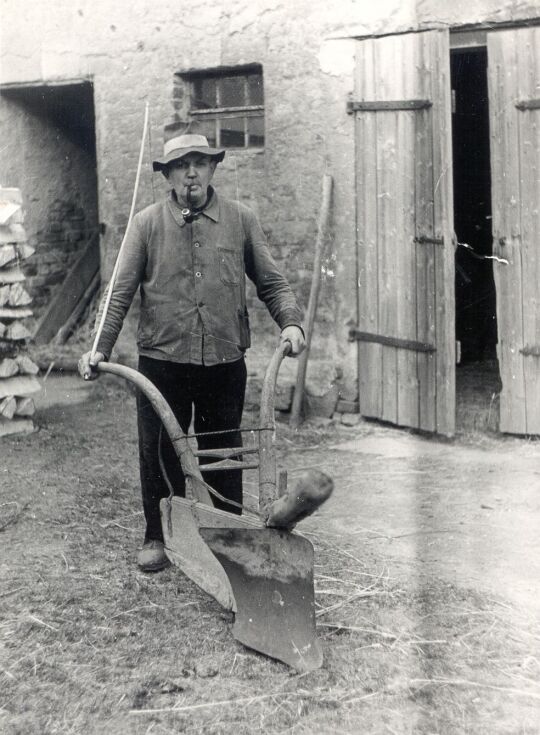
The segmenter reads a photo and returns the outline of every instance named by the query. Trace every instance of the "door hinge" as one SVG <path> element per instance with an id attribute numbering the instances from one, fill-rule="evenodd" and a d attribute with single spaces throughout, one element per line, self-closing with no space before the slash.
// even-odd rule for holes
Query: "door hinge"
<path id="1" fill-rule="evenodd" d="M 375 343 L 387 346 L 408 350 L 427 353 L 436 352 L 436 347 L 431 344 L 417 341 L 379 335 L 362 331 L 355 327 L 349 328 L 349 341 L 357 341 Z"/>
<path id="2" fill-rule="evenodd" d="M 537 99 L 519 100 L 515 105 L 517 109 L 522 111 L 529 110 L 533 110 L 540 109 L 540 99 L 536 98 Z"/>
<path id="3" fill-rule="evenodd" d="M 426 236 L 419 236 L 414 238 L 414 242 L 421 244 L 432 244 L 444 246 L 444 237 L 437 238 Z"/>
<path id="4" fill-rule="evenodd" d="M 540 357 L 540 345 L 526 345 L 519 352 L 525 356 Z"/>
<path id="5" fill-rule="evenodd" d="M 361 101 L 349 100 L 347 103 L 347 113 L 351 114 L 355 112 L 363 112 L 368 111 L 372 112 L 383 111 L 406 111 L 427 109 L 431 107 L 433 103 L 429 100 L 421 99 L 415 99 L 411 100 L 370 101 Z"/>

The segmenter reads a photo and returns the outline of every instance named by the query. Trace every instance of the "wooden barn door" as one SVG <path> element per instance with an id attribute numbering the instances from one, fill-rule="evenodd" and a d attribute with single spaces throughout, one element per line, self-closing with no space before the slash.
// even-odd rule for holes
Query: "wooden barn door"
<path id="1" fill-rule="evenodd" d="M 498 354 L 502 386 L 500 409 L 500 431 L 519 434 L 540 434 L 540 28 L 527 28 L 488 33 L 488 74 L 489 86 L 494 254 L 508 261 L 508 265 L 494 264 L 494 270 L 497 296 Z"/>
<path id="2" fill-rule="evenodd" d="M 359 398 L 361 415 L 451 436 L 455 426 L 455 369 L 454 266 L 449 41 L 445 30 L 358 41 L 354 98 L 348 106 L 355 118 L 359 324 L 351 330 L 351 338 L 359 341 Z"/>

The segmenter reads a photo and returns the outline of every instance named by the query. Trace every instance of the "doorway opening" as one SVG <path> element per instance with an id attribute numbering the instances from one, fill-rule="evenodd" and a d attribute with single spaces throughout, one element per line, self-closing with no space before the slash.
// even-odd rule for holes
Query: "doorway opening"
<path id="1" fill-rule="evenodd" d="M 99 279 L 99 234 L 96 141 L 93 84 L 86 80 L 63 83 L 10 85 L 1 87 L 1 120 L 4 133 L 4 153 L 0 153 L 0 165 L 3 171 L 3 184 L 21 188 L 27 237 L 36 252 L 23 264 L 29 291 L 33 298 L 32 310 L 39 329 L 42 318 L 49 322 L 40 344 L 51 341 L 80 304 L 80 300 L 94 281 Z M 79 275 L 66 285 L 66 279 L 87 252 L 88 256 Z M 49 321 L 48 312 L 57 300 L 64 308 L 52 310 Z"/>
<path id="2" fill-rule="evenodd" d="M 457 355 L 456 378 L 456 425 L 459 430 L 498 430 L 498 395 L 500 391 L 500 379 L 496 348 L 497 339 L 496 295 L 493 271 L 493 261 L 484 257 L 492 255 L 491 182 L 487 62 L 487 50 L 484 46 L 464 49 L 454 49 L 451 53 L 452 126 L 454 186 L 454 228 L 458 242 L 455 257 L 455 290 Z"/>

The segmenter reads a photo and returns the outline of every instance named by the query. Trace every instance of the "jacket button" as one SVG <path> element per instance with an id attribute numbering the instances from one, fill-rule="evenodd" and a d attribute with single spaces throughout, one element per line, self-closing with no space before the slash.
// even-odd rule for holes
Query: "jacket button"
<path id="1" fill-rule="evenodd" d="M 196 277 L 200 278 L 202 275 L 200 271 L 197 271 L 195 274 Z"/>
<path id="2" fill-rule="evenodd" d="M 200 243 L 199 242 L 195 242 L 194 245 L 194 247 L 198 247 L 196 248 L 200 247 Z"/>

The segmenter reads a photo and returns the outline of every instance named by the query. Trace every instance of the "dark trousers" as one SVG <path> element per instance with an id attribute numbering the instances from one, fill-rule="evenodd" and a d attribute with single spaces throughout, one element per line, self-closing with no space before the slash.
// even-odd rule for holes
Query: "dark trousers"
<path id="1" fill-rule="evenodd" d="M 194 415 L 194 433 L 230 430 L 236 431 L 210 436 L 198 436 L 197 441 L 199 449 L 242 446 L 240 427 L 244 401 L 247 373 L 244 359 L 230 363 L 208 366 L 175 363 L 139 356 L 139 371 L 158 388 L 173 411 L 183 431 L 187 434 Z M 170 494 L 160 468 L 159 453 L 160 448 L 164 468 L 176 495 L 185 496 L 185 483 L 181 468 L 169 438 L 163 428 L 160 433 L 161 422 L 148 400 L 139 390 L 137 395 L 140 471 L 143 506 L 146 523 L 146 540 L 163 540 L 159 507 L 160 500 Z M 242 470 L 226 470 L 204 473 L 204 480 L 223 496 L 238 503 L 242 503 Z M 213 497 L 215 507 L 239 514 L 240 510 Z M 201 458 L 200 465 L 216 460 Z"/>

